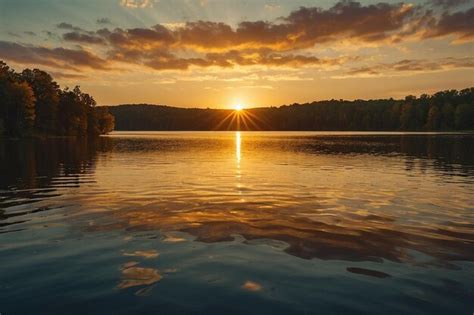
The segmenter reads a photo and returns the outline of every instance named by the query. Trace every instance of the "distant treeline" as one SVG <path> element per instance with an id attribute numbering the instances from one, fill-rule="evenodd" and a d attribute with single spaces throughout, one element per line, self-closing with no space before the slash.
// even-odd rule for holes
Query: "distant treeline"
<path id="1" fill-rule="evenodd" d="M 49 135 L 80 136 L 104 134 L 114 129 L 114 119 L 106 108 L 96 107 L 96 102 L 92 96 L 82 92 L 78 86 L 71 90 L 69 88 L 61 89 L 48 73 L 37 69 L 32 70 L 26 69 L 20 73 L 16 73 L 13 69 L 9 68 L 6 63 L 0 61 L 0 135 L 11 136 Z"/>
<path id="2" fill-rule="evenodd" d="M 257 108 L 245 110 L 239 114 L 231 110 L 205 109 L 191 109 L 179 108 L 157 105 L 130 105 L 110 106 L 109 111 L 115 116 L 116 130 L 306 130 L 389 131 L 404 130 L 409 131 L 474 130 L 474 87 L 459 91 L 453 90 L 439 92 L 432 95 L 408 96 L 403 100 L 388 99 L 347 101 L 343 100 L 332 100 L 301 104 L 286 105 L 278 107 Z"/>

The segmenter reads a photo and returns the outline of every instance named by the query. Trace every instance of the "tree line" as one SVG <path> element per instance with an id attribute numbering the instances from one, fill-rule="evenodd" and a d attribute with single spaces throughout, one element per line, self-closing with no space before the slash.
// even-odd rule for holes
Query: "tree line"
<path id="1" fill-rule="evenodd" d="M 62 89 L 47 72 L 37 69 L 25 69 L 21 73 L 17 73 L 4 62 L 0 60 L 0 135 L 17 137 L 38 135 L 45 136 L 53 135 L 64 136 L 81 136 L 106 134 L 114 129 L 114 118 L 105 107 L 96 107 L 96 102 L 92 96 L 81 91 L 79 85 L 72 89 L 66 88 Z"/>
<path id="2" fill-rule="evenodd" d="M 247 109 L 240 113 L 236 113 L 231 110 L 216 109 L 180 108 L 158 105 L 149 105 L 145 104 L 112 106 L 108 108 L 115 117 L 116 130 L 302 130 L 343 131 L 441 131 L 474 130 L 474 88 L 459 90 L 453 90 L 441 91 L 431 95 L 424 94 L 419 97 L 409 96 L 402 100 L 388 99 L 366 100 L 331 100 L 300 104 L 285 105 L 278 107 L 272 107 Z"/>

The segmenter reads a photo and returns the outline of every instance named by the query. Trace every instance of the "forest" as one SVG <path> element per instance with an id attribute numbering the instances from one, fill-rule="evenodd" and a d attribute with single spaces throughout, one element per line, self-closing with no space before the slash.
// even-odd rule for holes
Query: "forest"
<path id="1" fill-rule="evenodd" d="M 72 89 L 66 88 L 62 89 L 47 72 L 37 69 L 26 69 L 18 74 L 5 63 L 0 60 L 0 136 L 14 137 L 35 136 L 95 136 L 107 133 L 114 129 L 114 118 L 105 107 L 97 107 L 96 102 L 92 96 L 81 91 L 79 85 Z"/>
<path id="2" fill-rule="evenodd" d="M 355 131 L 441 131 L 474 130 L 474 88 L 441 91 L 431 95 L 425 94 L 418 97 L 410 95 L 401 100 L 389 99 L 363 100 L 330 100 L 301 104 L 294 104 L 275 107 L 249 108 L 239 112 L 226 109 L 179 108 L 170 106 L 141 104 L 110 106 L 98 106 L 92 96 L 81 91 L 79 87 L 62 89 L 47 72 L 37 69 L 26 69 L 18 74 L 5 63 L 0 60 L 0 136 L 14 137 L 29 136 L 84 136 L 105 134 L 113 130 L 163 130 L 284 130 Z"/>
<path id="3" fill-rule="evenodd" d="M 116 130 L 268 130 L 362 131 L 441 131 L 474 130 L 474 88 L 467 88 L 462 90 L 453 90 L 441 91 L 431 95 L 424 94 L 418 97 L 408 96 L 402 100 L 388 99 L 366 100 L 331 100 L 300 104 L 285 105 L 278 107 L 255 108 L 237 112 L 232 110 L 216 109 L 180 108 L 148 104 L 110 106 L 109 110 L 115 117 Z"/>

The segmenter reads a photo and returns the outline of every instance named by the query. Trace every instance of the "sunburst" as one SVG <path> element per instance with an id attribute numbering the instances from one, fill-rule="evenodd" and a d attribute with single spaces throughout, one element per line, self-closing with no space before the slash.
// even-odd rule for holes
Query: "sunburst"
<path id="1" fill-rule="evenodd" d="M 238 131 L 245 130 L 251 131 L 256 130 L 272 130 L 271 126 L 263 119 L 259 117 L 249 109 L 245 109 L 241 104 L 238 104 L 217 124 L 214 130 L 224 130 L 223 126 L 227 126 L 224 129 L 229 131 L 232 130 Z"/>

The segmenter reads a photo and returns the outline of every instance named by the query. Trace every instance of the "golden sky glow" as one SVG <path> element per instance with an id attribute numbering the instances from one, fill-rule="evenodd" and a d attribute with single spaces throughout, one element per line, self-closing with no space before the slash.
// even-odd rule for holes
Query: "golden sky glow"
<path id="1" fill-rule="evenodd" d="M 474 85 L 474 34 L 471 22 L 474 18 L 473 2 L 441 0 L 404 2 L 380 2 L 368 1 L 352 2 L 293 0 L 239 2 L 228 0 L 110 0 L 87 3 L 75 0 L 64 3 L 49 0 L 41 1 L 0 1 L 0 57 L 18 70 L 28 67 L 37 67 L 51 72 L 62 86 L 80 85 L 85 91 L 94 95 L 100 104 L 149 103 L 191 107 L 235 108 L 239 104 L 245 104 L 246 108 L 278 105 L 334 98 L 357 99 L 400 97 L 452 88 L 461 89 Z"/>

